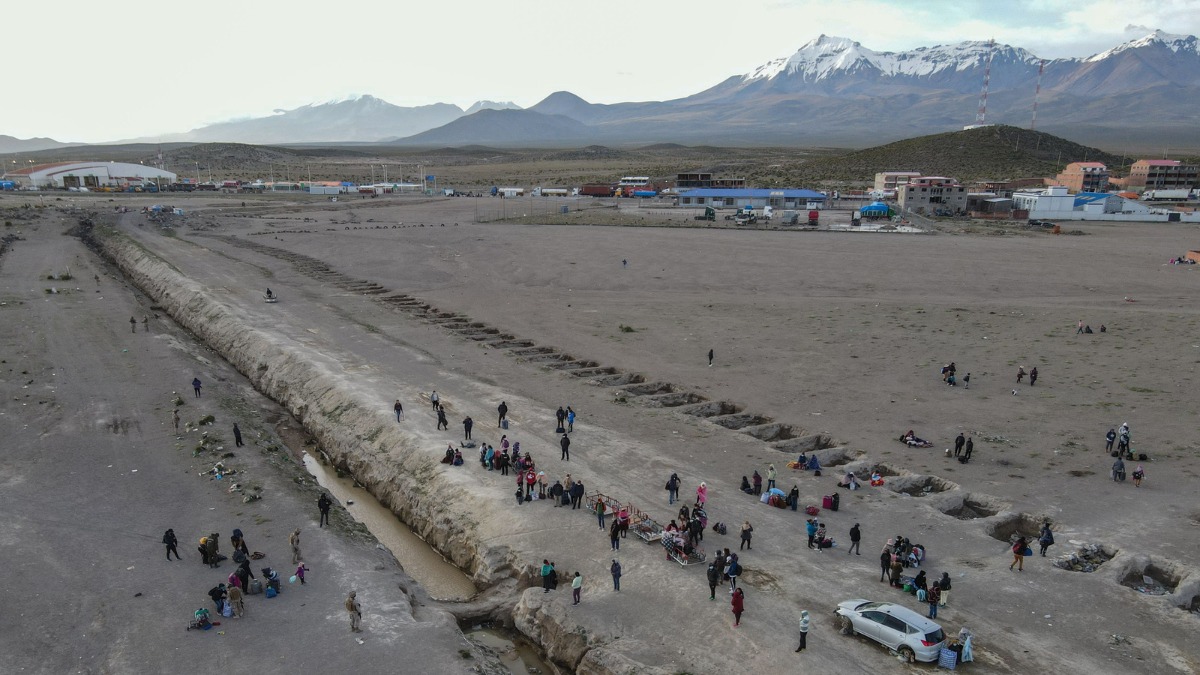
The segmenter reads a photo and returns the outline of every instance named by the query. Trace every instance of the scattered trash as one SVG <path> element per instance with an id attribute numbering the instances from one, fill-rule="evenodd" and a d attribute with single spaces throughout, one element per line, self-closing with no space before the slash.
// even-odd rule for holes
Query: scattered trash
<path id="1" fill-rule="evenodd" d="M 1118 634 L 1112 634 L 1110 640 L 1112 645 L 1130 645 L 1131 643 L 1130 639 L 1126 636 Z"/>
<path id="2" fill-rule="evenodd" d="M 1054 561 L 1054 566 L 1064 570 L 1088 573 L 1094 572 L 1102 565 L 1111 559 L 1115 553 L 1110 554 L 1102 546 L 1094 544 L 1087 544 L 1082 546 L 1076 551 Z"/>
<path id="3" fill-rule="evenodd" d="M 1168 590 L 1160 583 L 1150 576 L 1143 575 L 1142 580 L 1142 584 L 1133 586 L 1134 590 L 1144 594 L 1157 596 L 1168 594 Z"/>
<path id="4" fill-rule="evenodd" d="M 132 570 L 135 569 L 135 566 L 130 566 L 126 568 L 128 572 Z"/>
<path id="5" fill-rule="evenodd" d="M 355 638 L 356 642 L 361 645 L 365 644 L 364 640 L 361 638 Z"/>

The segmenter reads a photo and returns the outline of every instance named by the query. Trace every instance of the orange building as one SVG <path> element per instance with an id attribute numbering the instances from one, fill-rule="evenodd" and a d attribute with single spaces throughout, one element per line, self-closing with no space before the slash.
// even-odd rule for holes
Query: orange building
<path id="1" fill-rule="evenodd" d="M 1067 165 L 1062 173 L 1060 173 L 1055 177 L 1058 184 L 1068 187 L 1072 192 L 1104 192 L 1108 189 L 1109 179 L 1109 171 L 1105 164 L 1098 162 L 1074 162 Z"/>

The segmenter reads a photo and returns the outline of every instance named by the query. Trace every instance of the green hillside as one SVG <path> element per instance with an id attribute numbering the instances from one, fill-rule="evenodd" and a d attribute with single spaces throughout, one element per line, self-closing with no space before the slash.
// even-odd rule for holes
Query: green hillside
<path id="1" fill-rule="evenodd" d="M 789 167 L 785 180 L 792 184 L 813 184 L 823 182 L 871 181 L 876 173 L 885 171 L 914 170 L 926 174 L 952 177 L 964 182 L 986 179 L 1000 180 L 1055 175 L 1068 163 L 1078 161 L 1101 161 L 1115 171 L 1122 166 L 1122 158 L 1048 134 L 1010 126 L 999 125 L 914 138 L 840 155 L 822 158 Z"/>

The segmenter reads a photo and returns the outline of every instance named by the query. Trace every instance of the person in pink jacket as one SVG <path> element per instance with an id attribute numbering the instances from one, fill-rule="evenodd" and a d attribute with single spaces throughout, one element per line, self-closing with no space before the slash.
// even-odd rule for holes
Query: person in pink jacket
<path id="1" fill-rule="evenodd" d="M 707 497 L 707 487 L 705 482 L 701 482 L 697 489 L 696 494 L 696 502 L 698 505 L 702 505 L 706 503 Z"/>

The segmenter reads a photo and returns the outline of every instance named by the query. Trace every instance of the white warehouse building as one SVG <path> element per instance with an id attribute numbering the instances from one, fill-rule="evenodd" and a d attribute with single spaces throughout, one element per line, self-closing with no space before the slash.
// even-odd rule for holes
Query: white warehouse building
<path id="1" fill-rule="evenodd" d="M 67 162 L 39 165 L 4 173 L 4 177 L 26 187 L 51 188 L 75 187 L 94 188 L 105 186 L 126 186 L 153 183 L 161 186 L 176 182 L 177 177 L 175 173 L 140 164 L 101 162 Z"/>

